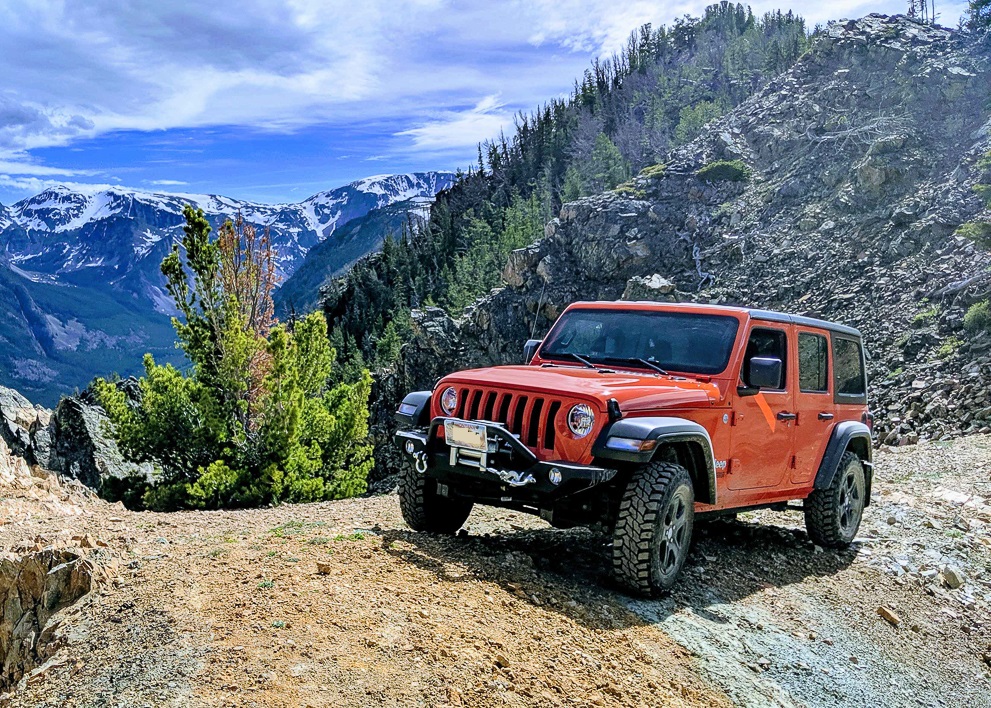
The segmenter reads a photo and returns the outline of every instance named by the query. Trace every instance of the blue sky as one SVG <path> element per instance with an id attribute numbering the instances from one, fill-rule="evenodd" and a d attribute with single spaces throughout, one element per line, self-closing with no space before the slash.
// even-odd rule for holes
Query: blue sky
<path id="1" fill-rule="evenodd" d="M 367 175 L 469 166 L 475 159 L 477 142 L 511 128 L 514 113 L 567 93 L 593 57 L 620 49 L 630 31 L 645 22 L 666 23 L 685 13 L 698 15 L 707 3 L 604 0 L 287 0 L 283 2 L 175 0 L 144 1 L 0 0 L 0 203 L 9 204 L 53 184 L 123 186 L 148 190 L 213 193 L 266 202 L 293 201 Z M 836 18 L 905 11 L 907 0 L 795 2 L 789 6 L 813 24 Z M 936 6 L 944 25 L 955 25 L 966 3 L 942 2 Z M 780 2 L 752 2 L 755 13 L 788 6 Z"/>

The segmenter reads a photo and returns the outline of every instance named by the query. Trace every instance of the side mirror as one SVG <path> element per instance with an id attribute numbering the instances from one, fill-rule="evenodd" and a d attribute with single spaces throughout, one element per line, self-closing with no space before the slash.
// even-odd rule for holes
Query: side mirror
<path id="1" fill-rule="evenodd" d="M 748 370 L 746 373 L 745 382 L 749 387 L 759 389 L 776 389 L 780 387 L 783 365 L 781 359 L 774 357 L 754 357 L 749 362 Z"/>
<path id="2" fill-rule="evenodd" d="M 531 339 L 525 342 L 523 349 L 524 364 L 529 364 L 533 358 L 542 342 L 542 340 Z"/>

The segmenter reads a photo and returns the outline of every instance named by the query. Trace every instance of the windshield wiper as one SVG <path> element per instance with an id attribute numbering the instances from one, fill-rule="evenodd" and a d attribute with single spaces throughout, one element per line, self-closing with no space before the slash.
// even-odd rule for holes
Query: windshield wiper
<path id="1" fill-rule="evenodd" d="M 669 375 L 669 372 L 652 362 L 643 358 L 631 357 L 627 358 L 621 357 L 605 357 L 605 360 L 618 362 L 639 364 L 644 367 L 652 369 L 662 375 Z"/>
<path id="2" fill-rule="evenodd" d="M 570 352 L 561 352 L 559 353 L 547 353 L 546 356 L 553 357 L 569 357 L 582 364 L 587 368 L 598 370 L 600 369 L 598 367 L 586 358 L 580 355 Z"/>

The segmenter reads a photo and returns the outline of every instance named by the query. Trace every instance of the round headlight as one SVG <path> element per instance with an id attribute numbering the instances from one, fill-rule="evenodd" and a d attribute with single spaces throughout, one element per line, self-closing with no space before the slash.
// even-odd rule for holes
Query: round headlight
<path id="1" fill-rule="evenodd" d="M 570 430 L 576 437 L 581 438 L 587 436 L 593 429 L 595 417 L 591 406 L 584 404 L 577 404 L 570 409 L 568 416 L 568 426 Z"/>
<path id="2" fill-rule="evenodd" d="M 448 387 L 441 393 L 440 403 L 441 407 L 445 414 L 449 415 L 453 415 L 457 406 L 457 393 L 455 387 Z"/>

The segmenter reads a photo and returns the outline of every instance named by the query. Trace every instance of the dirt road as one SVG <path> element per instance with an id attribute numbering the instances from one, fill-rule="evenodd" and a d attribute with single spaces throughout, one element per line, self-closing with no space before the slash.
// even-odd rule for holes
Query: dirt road
<path id="1" fill-rule="evenodd" d="M 172 514 L 131 513 L 92 499 L 62 506 L 21 504 L 19 515 L 0 527 L 0 541 L 10 550 L 24 543 L 59 544 L 86 534 L 117 579 L 61 613 L 66 643 L 46 667 L 7 700 L 11 706 L 458 706 L 862 705 L 991 705 L 991 437 L 977 437 L 880 453 L 874 499 L 856 546 L 840 554 L 813 548 L 801 528 L 801 514 L 763 512 L 703 527 L 681 583 L 670 597 L 657 601 L 635 601 L 609 588 L 605 538 L 583 531 L 554 531 L 539 521 L 498 510 L 476 509 L 462 538 L 443 538 L 411 533 L 401 522 L 394 496 L 261 510 Z"/>

